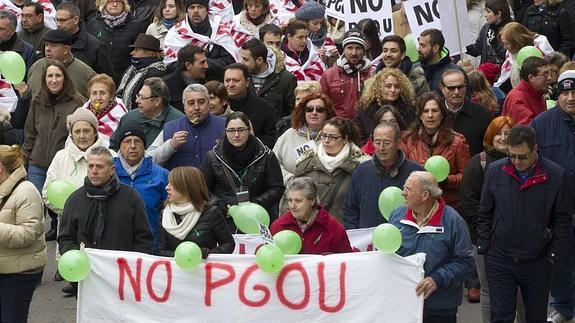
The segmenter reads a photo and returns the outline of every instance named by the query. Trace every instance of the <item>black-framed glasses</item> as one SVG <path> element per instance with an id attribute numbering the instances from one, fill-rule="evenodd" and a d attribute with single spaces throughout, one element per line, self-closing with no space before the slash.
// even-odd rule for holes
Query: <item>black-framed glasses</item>
<path id="1" fill-rule="evenodd" d="M 323 133 L 320 136 L 321 139 L 324 140 L 337 140 L 343 137 L 341 136 L 332 135 Z"/>
<path id="2" fill-rule="evenodd" d="M 465 84 L 459 85 L 448 86 L 444 84 L 442 84 L 448 91 L 452 92 L 456 90 L 456 89 L 461 91 L 462 90 L 466 88 L 466 86 Z"/>
<path id="3" fill-rule="evenodd" d="M 146 97 L 142 97 L 141 95 L 137 94 L 136 96 L 136 100 L 140 100 L 141 101 L 153 98 L 157 98 L 159 96 L 153 96 L 153 95 Z"/>
<path id="4" fill-rule="evenodd" d="M 311 113 L 315 111 L 315 112 L 320 113 L 324 113 L 326 112 L 326 108 L 324 107 L 318 107 L 306 106 L 305 109 L 306 112 Z"/>
<path id="5" fill-rule="evenodd" d="M 60 23 L 64 23 L 74 18 L 74 16 L 70 16 L 72 17 L 64 18 L 56 18 L 55 20 Z"/>
<path id="6" fill-rule="evenodd" d="M 232 134 L 242 134 L 249 130 L 249 128 L 228 128 L 224 130 L 227 132 L 225 133 Z"/>
<path id="7" fill-rule="evenodd" d="M 532 153 L 533 151 L 533 149 L 528 152 L 529 153 L 523 154 L 516 154 L 508 153 L 507 156 L 512 160 L 527 160 Z"/>

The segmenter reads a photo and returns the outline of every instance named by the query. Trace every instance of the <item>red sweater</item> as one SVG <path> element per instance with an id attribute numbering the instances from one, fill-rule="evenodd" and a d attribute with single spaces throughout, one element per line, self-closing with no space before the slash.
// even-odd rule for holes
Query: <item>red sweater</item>
<path id="1" fill-rule="evenodd" d="M 527 81 L 521 80 L 519 84 L 509 92 L 504 102 L 502 113 L 501 115 L 511 117 L 515 123 L 525 125 L 529 125 L 534 118 L 539 114 L 546 111 L 546 103 L 542 92 L 537 90 L 529 83 Z"/>
<path id="2" fill-rule="evenodd" d="M 287 212 L 274 221 L 270 227 L 271 234 L 275 234 L 280 231 L 285 230 L 290 230 L 296 232 L 302 239 L 303 244 L 300 254 L 314 254 L 341 253 L 352 252 L 352 248 L 349 241 L 347 234 L 342 224 L 335 218 L 328 213 L 326 209 L 322 207 L 319 211 L 311 227 L 302 233 L 299 225 L 291 212 Z"/>

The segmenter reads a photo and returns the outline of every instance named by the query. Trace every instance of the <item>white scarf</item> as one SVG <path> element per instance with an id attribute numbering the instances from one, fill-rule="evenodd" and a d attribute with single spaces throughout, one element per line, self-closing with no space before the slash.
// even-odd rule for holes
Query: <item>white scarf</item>
<path id="1" fill-rule="evenodd" d="M 164 209 L 162 219 L 162 225 L 165 230 L 173 236 L 181 240 L 185 239 L 188 234 L 194 227 L 198 221 L 201 214 L 194 207 L 191 202 L 184 204 L 168 204 Z M 182 220 L 179 225 L 176 220 L 176 215 L 183 215 Z"/>
<path id="2" fill-rule="evenodd" d="M 350 149 L 349 143 L 345 144 L 340 152 L 335 156 L 329 156 L 325 151 L 323 147 L 323 143 L 320 143 L 317 149 L 317 155 L 320 161 L 325 168 L 331 173 L 335 169 L 348 157 Z"/>

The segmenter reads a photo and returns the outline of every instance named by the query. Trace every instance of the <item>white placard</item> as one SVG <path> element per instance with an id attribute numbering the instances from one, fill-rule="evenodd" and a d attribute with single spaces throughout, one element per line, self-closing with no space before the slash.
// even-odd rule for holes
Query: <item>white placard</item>
<path id="1" fill-rule="evenodd" d="M 391 0 L 343 0 L 346 26 L 346 30 L 354 28 L 359 21 L 366 18 L 373 19 L 380 28 L 380 37 L 384 37 L 393 34 L 392 13 L 392 9 Z"/>

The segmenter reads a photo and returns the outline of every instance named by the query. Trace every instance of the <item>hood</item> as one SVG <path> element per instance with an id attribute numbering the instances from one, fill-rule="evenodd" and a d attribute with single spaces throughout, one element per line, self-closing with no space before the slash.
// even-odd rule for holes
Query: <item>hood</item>
<path id="1" fill-rule="evenodd" d="M 437 62 L 432 64 L 428 64 L 424 62 L 420 62 L 423 67 L 424 65 L 426 69 L 443 68 L 443 65 L 451 63 L 451 61 L 448 49 L 444 47 L 441 52 L 440 55 L 440 60 Z"/>
<path id="2" fill-rule="evenodd" d="M 270 55 L 274 54 L 273 55 L 275 60 L 274 73 L 279 73 L 283 70 L 285 69 L 284 56 L 284 54 L 278 49 L 274 47 L 268 47 L 268 64 L 272 66 L 273 66 L 270 62 Z"/>

